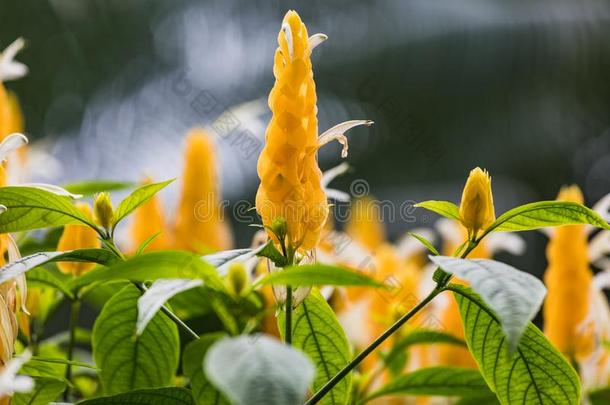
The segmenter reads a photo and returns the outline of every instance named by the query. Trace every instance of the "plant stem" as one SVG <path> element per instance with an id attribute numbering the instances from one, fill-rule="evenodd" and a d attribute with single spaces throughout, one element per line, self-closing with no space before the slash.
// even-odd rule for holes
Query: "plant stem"
<path id="1" fill-rule="evenodd" d="M 69 339 L 67 351 L 67 360 L 72 361 L 75 344 L 76 336 L 76 329 L 78 321 L 80 311 L 81 303 L 78 299 L 71 302 L 71 312 L 69 324 Z M 67 364 L 66 367 L 65 377 L 68 382 L 72 382 L 72 368 L 70 364 Z M 67 401 L 69 400 L 70 392 L 70 385 L 68 384 L 64 392 L 64 400 Z"/>
<path id="2" fill-rule="evenodd" d="M 165 306 L 161 306 L 161 311 L 171 319 L 177 326 L 181 328 L 189 335 L 194 339 L 200 339 L 199 335 L 195 332 L 175 314 L 169 309 Z M 147 291 L 147 287 L 142 283 L 138 283 L 134 282 L 133 284 L 143 293 Z"/>
<path id="3" fill-rule="evenodd" d="M 404 315 L 359 354 L 332 378 L 317 392 L 304 404 L 307 405 L 312 405 L 316 403 L 322 398 L 343 378 L 356 367 L 371 353 L 402 326 L 422 309 L 426 305 L 440 293 L 444 290 L 444 286 L 438 285 L 434 290 L 413 308 L 409 312 Z"/>
<path id="4" fill-rule="evenodd" d="M 285 307 L 286 311 L 285 324 L 285 342 L 288 346 L 292 344 L 292 310 L 293 292 L 292 287 L 286 285 L 286 296 Z"/>

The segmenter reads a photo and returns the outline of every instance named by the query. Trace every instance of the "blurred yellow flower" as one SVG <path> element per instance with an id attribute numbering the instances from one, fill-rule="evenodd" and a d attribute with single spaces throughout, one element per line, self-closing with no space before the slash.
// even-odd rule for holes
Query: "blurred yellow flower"
<path id="1" fill-rule="evenodd" d="M 495 221 L 495 216 L 492 192 L 491 187 L 491 179 L 488 172 L 477 167 L 471 171 L 463 191 L 459 212 L 460 218 L 462 223 L 467 229 L 470 237 L 476 237 L 479 231 L 486 228 Z"/>
<path id="2" fill-rule="evenodd" d="M 367 196 L 355 200 L 352 205 L 349 220 L 345 228 L 346 233 L 365 248 L 369 250 L 374 251 L 384 243 L 386 239 L 385 230 L 382 221 L 382 213 L 379 206 L 375 200 Z"/>
<path id="3" fill-rule="evenodd" d="M 588 356 L 592 351 L 594 342 L 592 333 L 585 333 L 579 332 L 579 327 L 585 320 L 589 312 L 591 285 L 593 278 L 593 274 L 589 266 L 589 254 L 587 233 L 584 225 L 569 225 L 554 228 L 546 250 L 548 265 L 544 278 L 548 291 L 543 311 L 544 319 L 544 332 L 552 343 L 568 358 L 575 360 Z M 569 201 L 582 204 L 584 200 L 581 190 L 575 185 L 561 188 L 557 199 L 561 201 Z"/>
<path id="4" fill-rule="evenodd" d="M 88 226 L 79 224 L 71 224 L 65 226 L 62 234 L 59 240 L 57 250 L 64 251 L 87 248 L 100 248 L 101 242 L 96 231 Z M 79 276 L 95 267 L 95 263 L 75 262 L 58 262 L 58 269 L 64 273 L 75 276 Z M 89 205 L 85 203 L 77 203 L 76 206 L 88 219 L 93 219 L 92 211 Z"/>
<path id="5" fill-rule="evenodd" d="M 147 202 L 136 209 L 134 213 L 130 229 L 132 246 L 134 251 L 140 247 L 145 242 L 154 235 L 157 235 L 147 246 L 143 251 L 151 251 L 171 248 L 171 241 L 161 203 L 157 195 L 155 195 Z M 147 177 L 142 184 L 149 184 L 153 181 Z"/>
<path id="6" fill-rule="evenodd" d="M 175 227 L 175 243 L 178 248 L 198 252 L 209 250 L 223 250 L 231 248 L 232 244 L 231 235 L 227 224 L 224 220 L 220 199 L 219 183 L 217 173 L 214 146 L 208 134 L 202 129 L 197 128 L 188 133 L 184 169 L 182 180 L 182 193 L 180 198 Z"/>

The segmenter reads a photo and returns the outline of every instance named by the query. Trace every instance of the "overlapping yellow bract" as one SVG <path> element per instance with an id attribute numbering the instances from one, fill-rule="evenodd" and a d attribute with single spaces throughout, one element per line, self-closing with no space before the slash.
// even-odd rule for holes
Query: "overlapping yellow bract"
<path id="1" fill-rule="evenodd" d="M 486 228 L 495 221 L 495 215 L 491 185 L 491 178 L 487 172 L 477 167 L 471 171 L 464 188 L 460 205 L 459 213 L 461 221 L 468 231 L 471 237 L 476 237 L 479 231 Z"/>
<path id="2" fill-rule="evenodd" d="M 544 319 L 544 331 L 548 338 L 563 354 L 572 359 L 577 359 L 588 355 L 592 352 L 594 343 L 592 333 L 585 333 L 579 330 L 589 311 L 591 287 L 593 274 L 589 266 L 588 243 L 584 225 L 566 225 L 554 229 L 546 250 L 548 265 L 544 278 L 548 291 L 543 311 Z M 561 201 L 568 201 L 582 204 L 584 201 L 582 193 L 576 185 L 561 188 L 557 199 Z"/>
<path id="3" fill-rule="evenodd" d="M 87 225 L 81 224 L 71 224 L 65 226 L 62 234 L 59 240 L 57 250 L 60 251 L 67 251 L 76 249 L 93 248 L 100 248 L 101 242 L 96 231 Z M 81 262 L 58 262 L 58 269 L 64 273 L 75 276 L 79 276 L 95 267 L 95 263 Z M 85 203 L 77 203 L 76 206 L 88 219 L 93 219 L 93 215 L 91 207 Z"/>
<path id="4" fill-rule="evenodd" d="M 315 247 L 328 214 L 328 207 L 326 195 L 321 183 L 321 173 L 317 162 L 318 136 L 316 93 L 310 56 L 311 52 L 307 30 L 296 12 L 290 10 L 284 18 L 282 29 L 278 36 L 279 47 L 276 51 L 273 70 L 276 81 L 269 96 L 269 106 L 272 112 L 272 118 L 266 130 L 266 143 L 259 159 L 257 168 L 261 183 L 256 196 L 256 208 L 266 226 L 270 226 L 276 218 L 285 218 L 288 230 L 287 237 L 288 243 L 296 249 L 307 251 Z"/>

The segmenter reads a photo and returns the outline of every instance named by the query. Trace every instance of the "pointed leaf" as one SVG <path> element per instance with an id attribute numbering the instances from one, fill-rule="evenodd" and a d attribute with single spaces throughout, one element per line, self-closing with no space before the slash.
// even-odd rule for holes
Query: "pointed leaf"
<path id="1" fill-rule="evenodd" d="M 522 231 L 569 224 L 588 224 L 605 229 L 610 229 L 610 225 L 598 214 L 594 211 L 578 203 L 561 201 L 542 201 L 528 204 L 511 209 L 500 216 L 496 220 L 485 232 L 486 233 L 493 231 Z"/>
<path id="2" fill-rule="evenodd" d="M 526 327 L 539 310 L 546 294 L 546 289 L 543 283 L 535 277 L 498 261 L 482 259 L 463 259 L 444 256 L 430 256 L 430 260 L 447 272 L 454 274 L 458 277 L 469 282 L 472 288 L 497 315 L 507 338 L 508 347 L 511 352 L 515 349 Z"/>
<path id="3" fill-rule="evenodd" d="M 386 287 L 362 273 L 354 271 L 341 267 L 317 263 L 311 264 L 288 267 L 280 271 L 270 273 L 258 282 L 261 284 L 290 285 L 294 287 L 307 286 L 329 285 L 342 286 L 366 286 L 379 288 Z"/>
<path id="4" fill-rule="evenodd" d="M 49 191 L 31 187 L 6 186 L 0 188 L 0 203 L 8 209 L 0 215 L 0 233 L 17 232 L 77 223 L 82 223 L 96 229 L 96 225 L 79 210 L 74 205 L 69 197 L 57 195 Z"/>
<path id="5" fill-rule="evenodd" d="M 132 285 L 128 285 L 110 299 L 103 308 L 94 325 L 92 339 L 93 356 L 96 364 L 100 369 L 99 374 L 104 392 L 110 394 L 125 392 L 136 389 L 169 385 L 175 373 L 179 359 L 180 344 L 176 325 L 163 313 L 157 313 L 141 336 L 135 336 L 137 316 L 137 302 L 140 296 L 138 289 Z"/>
<path id="6" fill-rule="evenodd" d="M 453 291 L 458 303 L 465 331 L 466 341 L 488 385 L 496 394 L 502 404 L 526 404 L 530 405 L 565 404 L 580 404 L 580 386 L 579 377 L 565 359 L 533 324 L 529 324 L 513 355 L 509 355 L 506 338 L 502 330 L 498 316 L 484 303 L 482 299 L 469 288 L 457 285 L 450 285 L 449 289 Z"/>
<path id="7" fill-rule="evenodd" d="M 204 371 L 211 382 L 236 405 L 298 404 L 304 401 L 308 387 L 314 377 L 314 368 L 310 361 L 303 353 L 280 342 L 266 335 L 259 335 L 241 336 L 221 339 L 210 348 L 204 361 Z"/>
<path id="8" fill-rule="evenodd" d="M 419 208 L 423 208 L 436 213 L 444 217 L 455 220 L 460 221 L 459 211 L 459 207 L 453 203 L 448 201 L 429 200 L 415 204 L 415 207 Z"/>
<path id="9" fill-rule="evenodd" d="M 193 391 L 193 396 L 197 405 L 229 405 L 228 401 L 209 381 L 205 375 L 203 369 L 203 361 L 207 352 L 212 345 L 220 339 L 226 336 L 222 333 L 202 335 L 199 339 L 189 343 L 185 348 L 182 359 L 183 369 L 187 377 L 189 377 L 191 386 Z"/>
<path id="10" fill-rule="evenodd" d="M 140 187 L 135 190 L 120 203 L 115 212 L 114 218 L 115 226 L 124 218 L 141 205 L 146 202 L 162 189 L 171 183 L 174 179 L 157 183 L 146 184 Z"/>
<path id="11" fill-rule="evenodd" d="M 305 352 L 313 362 L 316 368 L 316 376 L 313 382 L 313 393 L 325 384 L 351 360 L 350 347 L 345 333 L 335 314 L 318 290 L 314 289 L 309 295 L 293 312 L 293 318 L 292 328 L 293 332 L 292 341 L 293 346 Z M 351 386 L 351 373 L 338 383 L 319 403 L 324 404 L 347 404 L 350 396 Z M 278 321 L 281 334 L 285 329 L 285 312 L 281 312 Z"/>

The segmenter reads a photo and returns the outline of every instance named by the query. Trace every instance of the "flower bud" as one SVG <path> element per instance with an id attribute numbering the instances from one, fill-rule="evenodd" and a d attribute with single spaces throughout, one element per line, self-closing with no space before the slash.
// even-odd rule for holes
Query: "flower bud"
<path id="1" fill-rule="evenodd" d="M 477 167 L 471 171 L 463 191 L 459 212 L 460 218 L 462 223 L 467 229 L 470 237 L 476 237 L 478 231 L 486 228 L 495 221 L 495 216 L 491 186 L 491 179 L 488 172 Z"/>
<path id="2" fill-rule="evenodd" d="M 96 222 L 105 229 L 109 229 L 113 225 L 114 221 L 114 215 L 112 203 L 109 194 L 106 192 L 102 192 L 96 196 L 94 203 L 94 214 Z"/>
<path id="3" fill-rule="evenodd" d="M 275 235 L 276 236 L 280 239 L 284 239 L 286 235 L 287 231 L 287 223 L 284 217 L 278 217 L 272 222 L 271 227 L 271 229 Z"/>
<path id="4" fill-rule="evenodd" d="M 236 296 L 239 296 L 244 291 L 248 284 L 248 277 L 247 272 L 245 266 L 241 263 L 234 263 L 229 266 L 227 277 L 227 282 L 229 290 Z"/>

